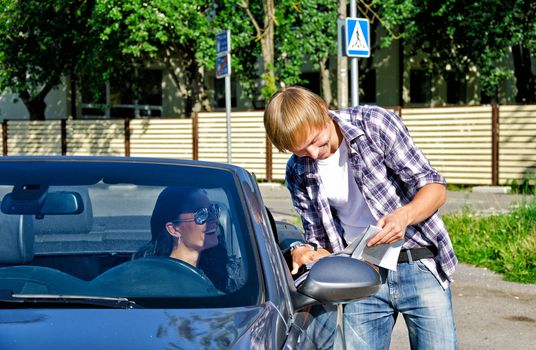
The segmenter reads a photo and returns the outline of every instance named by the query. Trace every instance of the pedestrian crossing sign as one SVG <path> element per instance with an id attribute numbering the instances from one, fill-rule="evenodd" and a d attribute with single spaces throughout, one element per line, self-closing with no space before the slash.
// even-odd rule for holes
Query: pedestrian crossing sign
<path id="1" fill-rule="evenodd" d="M 369 23 L 368 19 L 356 18 L 346 18 L 346 55 L 350 57 L 370 57 L 370 44 Z"/>

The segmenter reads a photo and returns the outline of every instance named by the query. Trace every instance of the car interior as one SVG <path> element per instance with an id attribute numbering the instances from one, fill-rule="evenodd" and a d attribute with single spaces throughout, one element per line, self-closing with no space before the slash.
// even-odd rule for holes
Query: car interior
<path id="1" fill-rule="evenodd" d="M 155 199 L 162 187 L 152 187 L 145 190 L 148 201 L 129 215 L 129 210 L 120 210 L 121 202 L 132 200 L 123 192 L 118 191 L 123 185 L 97 184 L 93 186 L 47 186 L 46 192 L 57 202 L 63 200 L 76 202 L 64 204 L 65 213 L 43 214 L 29 209 L 35 199 L 16 193 L 16 186 L 0 186 L 2 209 L 0 213 L 0 239 L 3 243 L 0 247 L 0 289 L 11 291 L 15 294 L 84 295 L 99 297 L 159 298 L 174 297 L 194 297 L 199 298 L 224 295 L 200 269 L 176 259 L 154 256 L 135 259 L 136 252 L 151 239 L 150 216 Z M 228 255 L 234 263 L 240 265 L 233 273 L 244 281 L 248 274 L 247 265 L 242 253 L 244 247 L 222 189 L 206 189 L 207 193 L 220 208 L 219 224 L 224 234 L 221 240 L 225 245 Z M 115 192 L 119 192 L 110 205 L 112 209 L 103 210 L 102 202 Z M 41 208 L 47 207 L 42 202 Z"/>

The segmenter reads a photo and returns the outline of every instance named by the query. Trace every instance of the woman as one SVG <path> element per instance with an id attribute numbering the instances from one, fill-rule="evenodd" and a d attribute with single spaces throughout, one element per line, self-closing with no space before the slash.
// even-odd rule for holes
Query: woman
<path id="1" fill-rule="evenodd" d="M 183 261 L 202 270 L 213 282 L 218 289 L 228 292 L 228 273 L 226 267 L 228 258 L 219 221 L 219 209 L 216 205 L 211 203 L 205 192 L 197 188 L 192 187 L 175 186 L 165 188 L 158 196 L 151 218 L 151 230 L 152 238 L 150 242 L 139 250 L 134 257 L 138 258 L 148 256 L 166 256 Z"/>

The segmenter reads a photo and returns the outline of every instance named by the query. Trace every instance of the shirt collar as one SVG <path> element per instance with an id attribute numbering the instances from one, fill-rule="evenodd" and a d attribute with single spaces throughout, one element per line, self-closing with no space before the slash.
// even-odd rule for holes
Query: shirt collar
<path id="1" fill-rule="evenodd" d="M 349 144 L 355 139 L 365 134 L 363 130 L 354 122 L 360 111 L 359 107 L 356 108 L 349 109 L 342 111 L 329 111 L 329 116 L 337 123 L 340 128 L 344 138 Z"/>

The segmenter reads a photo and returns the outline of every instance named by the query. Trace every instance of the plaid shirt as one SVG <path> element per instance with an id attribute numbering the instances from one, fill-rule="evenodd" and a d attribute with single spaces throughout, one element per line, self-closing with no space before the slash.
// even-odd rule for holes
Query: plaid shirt
<path id="1" fill-rule="evenodd" d="M 351 172 L 373 215 L 377 220 L 411 201 L 422 186 L 431 183 L 446 184 L 445 180 L 429 163 L 423 154 L 414 144 L 406 127 L 399 116 L 384 109 L 373 106 L 359 106 L 336 112 L 330 112 L 330 116 L 339 126 L 348 147 L 348 155 Z M 318 171 L 317 162 L 308 157 L 299 157 L 292 155 L 287 164 L 286 173 L 286 184 L 291 194 L 294 206 L 301 218 L 304 227 L 306 240 L 317 244 L 333 252 L 344 250 L 343 229 L 334 209 L 330 208 Z M 454 272 L 457 261 L 452 245 L 444 224 L 437 211 L 432 216 L 418 224 L 410 226 L 406 229 L 404 248 L 432 245 L 438 249 L 438 255 L 433 259 L 422 260 L 444 287 L 448 286 Z"/>

